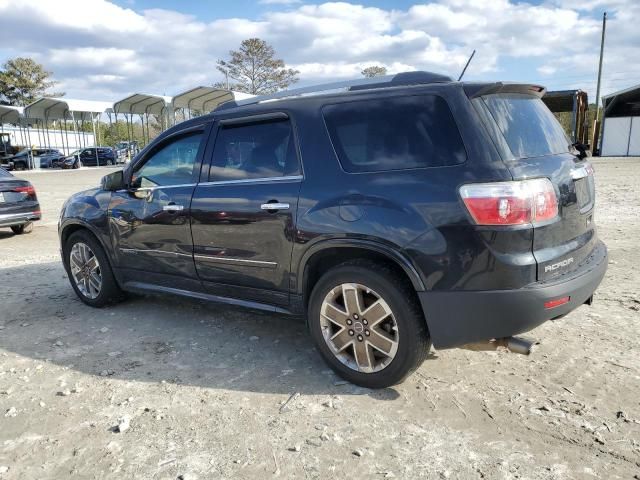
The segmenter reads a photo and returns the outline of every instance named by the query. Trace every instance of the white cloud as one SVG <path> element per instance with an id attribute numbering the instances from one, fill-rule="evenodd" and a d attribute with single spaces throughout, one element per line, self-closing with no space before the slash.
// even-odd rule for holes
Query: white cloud
<path id="1" fill-rule="evenodd" d="M 438 0 L 404 9 L 386 9 L 341 2 L 293 5 L 291 0 L 267 0 L 260 3 L 289 3 L 289 10 L 268 12 L 256 20 L 241 18 L 224 18 L 208 22 L 175 11 L 160 9 L 138 11 L 118 6 L 106 0 L 62 0 L 54 2 L 0 0 L 0 43 L 6 56 L 33 55 L 53 72 L 68 96 L 101 99 L 117 99 L 135 91 L 170 94 L 201 84 L 210 84 L 222 78 L 215 68 L 216 60 L 224 57 L 245 38 L 256 36 L 269 41 L 289 65 L 300 70 L 301 84 L 359 76 L 363 67 L 374 64 L 384 65 L 390 73 L 408 70 L 433 70 L 457 77 L 473 48 L 478 50 L 465 79 L 496 78 L 542 81 L 552 88 L 568 88 L 573 85 L 593 89 L 600 36 L 599 8 L 607 8 L 610 15 L 605 62 L 605 91 L 637 83 L 640 69 L 634 61 L 640 41 L 640 3 L 635 0 L 550 0 L 537 6 L 514 0 Z"/>

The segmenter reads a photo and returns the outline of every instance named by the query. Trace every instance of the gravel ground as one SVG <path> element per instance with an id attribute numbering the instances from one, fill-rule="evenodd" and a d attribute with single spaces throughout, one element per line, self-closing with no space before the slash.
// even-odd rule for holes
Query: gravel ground
<path id="1" fill-rule="evenodd" d="M 640 479 L 640 305 L 637 240 L 640 236 L 640 159 L 595 159 L 598 188 L 597 224 L 610 252 L 609 271 L 592 307 L 583 306 L 562 320 L 543 325 L 529 334 L 541 343 L 530 358 L 505 352 L 473 352 L 461 350 L 434 352 L 417 373 L 396 388 L 374 391 L 344 383 L 331 373 L 314 350 L 302 323 L 285 317 L 171 298 L 137 297 L 109 309 L 97 310 L 84 306 L 73 293 L 59 260 L 55 223 L 61 203 L 72 192 L 95 184 L 108 169 L 65 172 L 30 172 L 22 175 L 35 183 L 46 215 L 30 236 L 13 236 L 8 229 L 0 232 L 0 479 L 94 478 L 350 478 Z"/>

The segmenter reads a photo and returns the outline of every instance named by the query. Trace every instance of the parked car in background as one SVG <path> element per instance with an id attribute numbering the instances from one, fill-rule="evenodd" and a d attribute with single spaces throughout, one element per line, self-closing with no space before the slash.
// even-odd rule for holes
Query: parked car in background
<path id="1" fill-rule="evenodd" d="M 31 233 L 33 226 L 33 222 L 39 220 L 41 216 L 40 206 L 36 194 L 35 189 L 29 181 L 17 178 L 7 171 L 0 167 L 0 227 L 10 227 L 15 234 L 20 234 Z"/>
<path id="2" fill-rule="evenodd" d="M 3 160 L 1 166 L 8 170 L 25 170 L 29 169 L 33 166 L 37 167 L 44 160 L 44 168 L 49 168 L 51 165 L 51 161 L 58 160 L 64 156 L 59 150 L 44 148 L 34 148 L 36 149 L 26 148 L 17 153 L 17 154 Z"/>
<path id="3" fill-rule="evenodd" d="M 90 147 L 75 151 L 70 155 L 66 157 L 62 163 L 62 168 L 68 169 L 72 168 L 75 169 L 84 166 L 100 166 L 115 165 L 117 162 L 117 157 L 114 149 L 110 147 Z"/>
<path id="4" fill-rule="evenodd" d="M 37 168 L 38 164 L 40 168 L 59 168 L 61 161 L 66 157 L 63 153 L 58 150 L 50 149 L 52 150 L 46 150 L 34 156 L 34 164 Z"/>
<path id="5" fill-rule="evenodd" d="M 115 148 L 119 163 L 124 163 L 131 160 L 133 157 L 139 153 L 140 149 L 139 145 L 137 141 L 121 141 L 116 144 Z"/>
<path id="6" fill-rule="evenodd" d="M 170 294 L 305 316 L 314 344 L 331 368 L 350 382 L 370 388 L 386 387 L 402 381 L 426 359 L 432 344 L 438 349 L 504 346 L 512 352 L 529 353 L 533 342 L 515 336 L 590 303 L 607 269 L 607 248 L 598 237 L 594 219 L 595 185 L 593 166 L 577 152 L 541 98 L 545 89 L 538 85 L 495 82 L 463 83 L 430 72 L 413 72 L 343 84 L 340 92 L 334 84 L 223 104 L 213 112 L 169 128 L 125 168 L 104 177 L 101 186 L 72 196 L 63 206 L 59 226 L 63 262 L 74 291 L 87 304 L 99 308 L 122 298 L 123 291 Z"/>

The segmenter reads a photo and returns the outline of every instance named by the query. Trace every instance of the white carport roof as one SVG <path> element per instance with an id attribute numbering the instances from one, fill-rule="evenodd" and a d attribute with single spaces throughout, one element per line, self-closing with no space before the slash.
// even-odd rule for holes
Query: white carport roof
<path id="1" fill-rule="evenodd" d="M 24 107 L 20 107 L 5 105 L 0 105 L 0 124 L 7 123 L 14 124 L 18 124 L 23 116 Z"/>
<path id="2" fill-rule="evenodd" d="M 139 93 L 135 93 L 113 104 L 113 111 L 117 114 L 123 113 L 128 114 L 146 114 L 161 115 L 165 107 L 171 104 L 171 97 L 158 95 Z"/>
<path id="3" fill-rule="evenodd" d="M 24 112 L 25 117 L 44 120 L 70 119 L 81 120 L 91 119 L 93 114 L 99 114 L 103 113 L 112 106 L 109 102 L 46 97 L 37 100 L 25 107 Z"/>
<path id="4" fill-rule="evenodd" d="M 186 108 L 199 111 L 203 113 L 207 113 L 213 110 L 219 105 L 228 101 L 245 99 L 253 96 L 240 92 L 236 92 L 228 90 L 205 86 L 200 86 L 178 94 L 173 97 L 173 108 Z"/>

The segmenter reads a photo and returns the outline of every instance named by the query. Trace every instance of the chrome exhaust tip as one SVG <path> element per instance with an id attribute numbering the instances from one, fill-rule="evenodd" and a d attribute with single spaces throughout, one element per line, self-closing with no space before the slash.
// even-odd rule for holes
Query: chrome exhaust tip
<path id="1" fill-rule="evenodd" d="M 509 337 L 504 340 L 506 340 L 506 347 L 510 352 L 526 355 L 532 354 L 531 353 L 534 345 L 539 342 L 525 338 L 519 337 Z"/>

